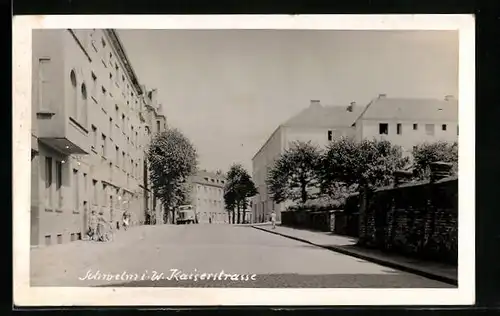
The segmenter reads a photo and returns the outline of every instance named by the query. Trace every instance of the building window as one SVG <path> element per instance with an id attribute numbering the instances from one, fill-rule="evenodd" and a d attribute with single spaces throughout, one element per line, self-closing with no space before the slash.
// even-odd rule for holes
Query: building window
<path id="1" fill-rule="evenodd" d="M 459 135 L 459 126 L 457 124 L 457 135 Z"/>
<path id="2" fill-rule="evenodd" d="M 52 158 L 50 157 L 46 157 L 45 160 L 45 184 L 48 206 L 52 207 L 52 183 L 53 179 L 52 170 Z"/>
<path id="3" fill-rule="evenodd" d="M 58 161 L 56 163 L 56 188 L 57 202 L 57 206 L 60 210 L 62 207 L 62 201 L 63 197 L 62 192 L 62 162 Z"/>
<path id="4" fill-rule="evenodd" d="M 434 124 L 427 124 L 425 125 L 426 135 L 434 135 L 434 126 L 435 128 Z"/>
<path id="5" fill-rule="evenodd" d="M 388 124 L 386 123 L 380 123 L 379 126 L 379 133 L 380 135 L 384 134 L 387 135 L 388 133 L 389 127 L 388 129 Z"/>
<path id="6" fill-rule="evenodd" d="M 397 123 L 397 134 L 400 135 L 402 134 L 402 125 L 401 123 Z"/>
<path id="7" fill-rule="evenodd" d="M 413 130 L 418 130 L 418 124 L 414 123 L 413 126 Z"/>
<path id="8" fill-rule="evenodd" d="M 119 159 L 119 147 L 117 146 L 115 146 L 115 157 L 116 161 L 115 162 L 117 166 L 121 165 L 118 163 L 120 162 Z"/>
<path id="9" fill-rule="evenodd" d="M 101 38 L 101 43 L 103 48 L 107 47 L 106 46 L 106 43 L 104 39 L 105 38 Z"/>
<path id="10" fill-rule="evenodd" d="M 85 83 L 82 83 L 81 88 L 82 105 L 80 115 L 78 119 L 84 126 L 87 126 L 87 89 Z"/>
<path id="11" fill-rule="evenodd" d="M 328 132 L 328 141 L 332 141 L 333 137 L 333 133 L 330 129 Z"/>
<path id="12" fill-rule="evenodd" d="M 125 153 L 126 152 L 122 151 L 122 162 L 121 160 L 122 165 L 122 169 L 125 170 L 126 168 L 126 158 Z"/>
<path id="13" fill-rule="evenodd" d="M 121 116 L 122 122 L 122 131 L 125 131 L 126 130 L 125 121 L 125 114 L 122 114 L 122 118 Z"/>
<path id="14" fill-rule="evenodd" d="M 107 192 L 107 186 L 108 185 L 104 184 L 102 186 L 101 202 L 101 206 L 106 207 L 107 205 L 107 196 L 106 198 Z"/>
<path id="15" fill-rule="evenodd" d="M 38 68 L 39 66 L 38 72 L 38 76 L 39 84 L 38 88 L 39 106 L 42 111 L 47 111 L 51 109 L 51 102 L 50 98 L 51 94 L 49 90 L 50 90 L 49 72 L 50 62 L 51 62 L 50 58 L 40 58 Z"/>
<path id="16" fill-rule="evenodd" d="M 71 108 L 70 115 L 74 118 L 76 118 L 78 109 L 78 103 L 77 94 L 78 96 L 77 89 L 77 81 L 76 74 L 74 70 L 71 70 L 70 74 L 71 88 L 71 92 L 70 96 L 71 100 Z"/>
<path id="17" fill-rule="evenodd" d="M 113 137 L 113 120 L 110 116 L 109 121 L 109 136 L 111 140 Z"/>
<path id="18" fill-rule="evenodd" d="M 102 139 L 101 148 L 101 154 L 104 158 L 106 155 L 107 151 L 106 146 L 107 148 L 106 140 L 107 142 L 106 136 L 103 134 L 101 134 Z"/>
<path id="19" fill-rule="evenodd" d="M 96 103 L 97 101 L 98 93 L 98 89 L 97 78 L 93 71 L 92 73 L 91 71 L 92 81 L 92 98 L 93 98 Z"/>
<path id="20" fill-rule="evenodd" d="M 91 127 L 92 131 L 93 143 L 92 147 L 94 150 L 97 146 L 97 127 L 93 125 Z"/>
<path id="21" fill-rule="evenodd" d="M 87 185 L 88 187 L 87 180 L 87 174 L 85 173 L 83 173 L 83 194 L 85 201 L 87 198 Z M 85 206 L 85 202 L 84 200 L 84 204 Z"/>
<path id="22" fill-rule="evenodd" d="M 446 131 L 447 129 L 447 125 L 446 124 L 442 124 L 442 131 Z"/>
<path id="23" fill-rule="evenodd" d="M 160 122 L 158 119 L 157 124 L 157 131 L 159 134 L 160 130 Z"/>
<path id="24" fill-rule="evenodd" d="M 73 169 L 73 180 L 74 198 L 74 203 L 75 211 L 78 212 L 79 210 L 79 186 L 78 171 L 77 169 Z"/>
<path id="25" fill-rule="evenodd" d="M 92 186 L 93 192 L 93 196 L 92 201 L 94 205 L 98 205 L 98 193 L 97 180 L 93 179 L 92 182 L 93 188 Z"/>
<path id="26" fill-rule="evenodd" d="M 101 86 L 101 94 L 100 101 L 101 107 L 102 109 L 106 109 L 106 96 L 107 90 L 103 87 L 105 86 Z"/>

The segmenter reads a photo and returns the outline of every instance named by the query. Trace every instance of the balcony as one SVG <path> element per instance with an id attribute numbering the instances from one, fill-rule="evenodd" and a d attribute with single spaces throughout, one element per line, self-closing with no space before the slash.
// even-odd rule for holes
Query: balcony
<path id="1" fill-rule="evenodd" d="M 38 126 L 38 138 L 40 142 L 66 155 L 77 154 L 88 154 L 90 150 L 90 140 L 88 136 L 88 130 L 80 123 L 71 117 L 67 118 L 67 117 L 57 115 L 57 113 L 45 113 L 37 112 Z"/>

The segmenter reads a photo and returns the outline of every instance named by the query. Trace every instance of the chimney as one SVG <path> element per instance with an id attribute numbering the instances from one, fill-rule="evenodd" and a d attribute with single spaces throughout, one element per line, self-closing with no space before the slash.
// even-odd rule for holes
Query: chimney
<path id="1" fill-rule="evenodd" d="M 352 112 L 354 107 L 355 107 L 356 103 L 357 102 L 351 102 L 349 106 L 347 107 L 347 111 L 350 112 Z"/>
<path id="2" fill-rule="evenodd" d="M 444 99 L 446 100 L 444 101 L 449 101 L 454 100 L 454 96 L 452 95 L 446 95 Z"/>
<path id="3" fill-rule="evenodd" d="M 379 98 L 385 98 L 387 96 L 384 92 L 384 94 L 379 94 Z"/>
<path id="4" fill-rule="evenodd" d="M 321 106 L 320 100 L 311 100 L 310 102 L 310 106 L 312 107 L 316 107 Z"/>

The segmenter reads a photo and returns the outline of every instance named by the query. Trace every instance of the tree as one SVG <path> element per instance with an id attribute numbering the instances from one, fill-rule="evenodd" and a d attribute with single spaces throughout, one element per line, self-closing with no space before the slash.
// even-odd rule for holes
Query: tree
<path id="1" fill-rule="evenodd" d="M 378 186 L 388 185 L 393 179 L 393 175 L 395 171 L 405 167 L 408 163 L 408 159 L 403 157 L 401 148 L 398 146 L 393 146 L 388 140 L 365 140 L 357 142 L 349 138 L 341 138 L 330 143 L 321 159 L 319 172 L 322 191 L 326 192 L 340 185 L 351 188 L 354 187 L 361 193 L 360 224 L 366 227 L 366 216 L 367 200 L 369 191 Z M 359 242 L 363 244 L 365 235 L 360 230 Z"/>
<path id="2" fill-rule="evenodd" d="M 224 190 L 224 198 L 226 209 L 232 214 L 231 218 L 233 225 L 235 222 L 235 208 L 237 211 L 237 224 L 241 223 L 241 219 L 240 212 L 241 210 L 245 211 L 249 204 L 249 198 L 257 194 L 256 188 L 250 176 L 241 164 L 233 164 L 227 174 L 226 184 Z"/>
<path id="3" fill-rule="evenodd" d="M 321 187 L 323 192 L 328 192 L 337 188 L 339 184 L 349 187 L 355 186 L 358 188 L 370 188 L 378 186 L 388 185 L 392 181 L 394 171 L 405 167 L 408 163 L 408 158 L 403 157 L 401 147 L 392 145 L 388 140 L 365 140 L 358 142 L 350 138 L 343 138 L 333 141 L 328 145 L 325 153 L 321 158 L 319 172 Z"/>
<path id="4" fill-rule="evenodd" d="M 285 201 L 290 200 L 304 204 L 310 199 L 316 197 L 317 193 L 313 192 L 319 185 L 317 171 L 321 155 L 321 150 L 310 142 L 295 141 L 291 144 L 290 148 L 280 155 L 268 173 L 266 180 L 269 192 L 276 203 L 280 203 Z"/>
<path id="5" fill-rule="evenodd" d="M 154 137 L 149 147 L 148 154 L 150 177 L 152 184 L 152 188 L 156 196 L 162 201 L 164 208 L 167 212 L 171 211 L 173 216 L 174 209 L 184 203 L 189 199 L 190 194 L 187 179 L 196 172 L 197 166 L 197 153 L 192 143 L 179 130 L 175 129 L 168 129 L 164 132 L 160 133 Z"/>
<path id="6" fill-rule="evenodd" d="M 438 141 L 433 143 L 423 143 L 414 147 L 412 152 L 414 165 L 414 174 L 417 179 L 426 179 L 430 177 L 430 164 L 434 162 L 443 162 L 452 163 L 454 167 L 454 171 L 455 173 L 458 166 L 458 143 L 456 142 L 451 143 L 442 141 Z"/>

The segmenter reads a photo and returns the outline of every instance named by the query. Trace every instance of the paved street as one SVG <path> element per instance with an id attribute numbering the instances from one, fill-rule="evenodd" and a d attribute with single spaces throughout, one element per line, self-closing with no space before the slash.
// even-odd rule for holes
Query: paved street
<path id="1" fill-rule="evenodd" d="M 452 286 L 418 276 L 398 271 L 266 232 L 247 226 L 215 225 L 198 225 L 174 226 L 169 225 L 136 227 L 127 232 L 118 233 L 114 241 L 109 243 L 78 242 L 31 250 L 31 278 L 32 286 L 124 286 L 147 287 L 153 286 L 174 287 L 333 287 L 400 287 L 452 287 Z"/>

